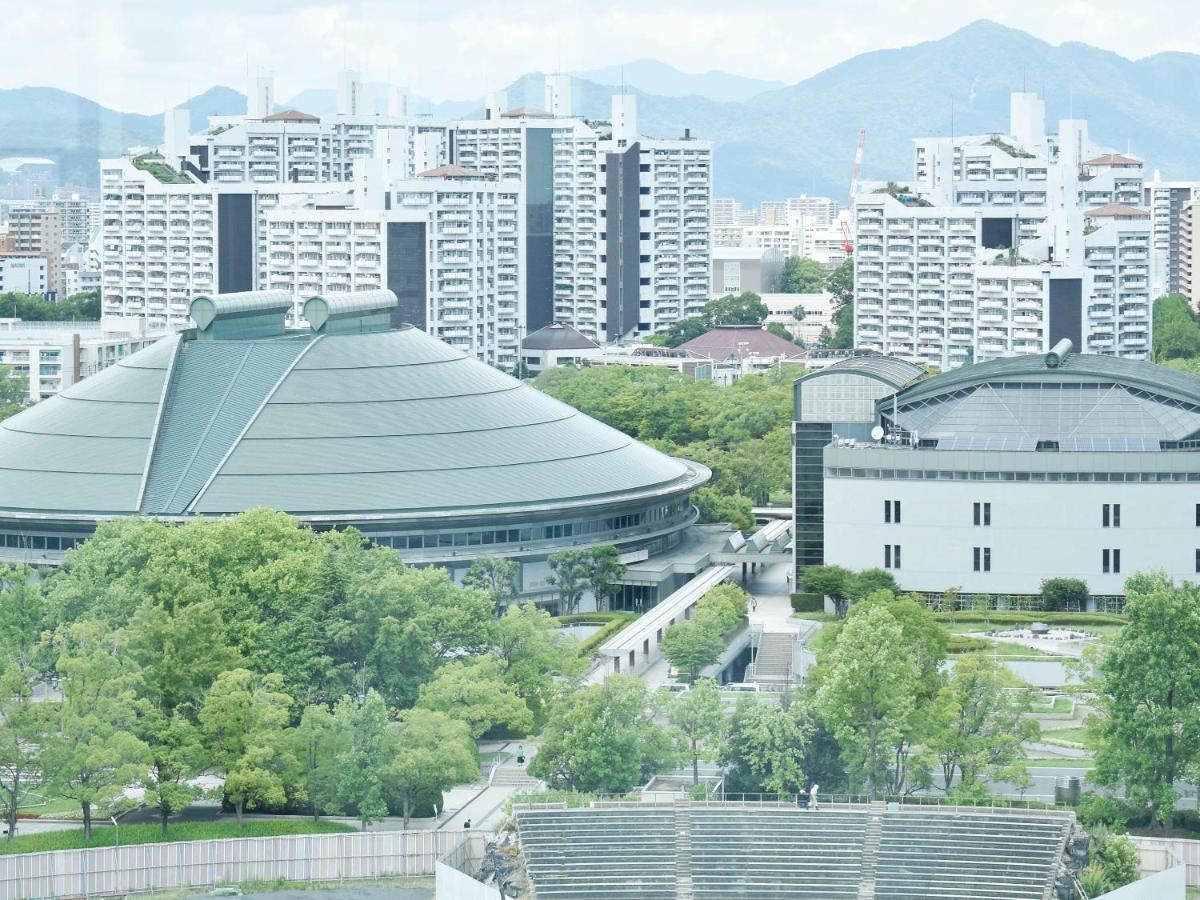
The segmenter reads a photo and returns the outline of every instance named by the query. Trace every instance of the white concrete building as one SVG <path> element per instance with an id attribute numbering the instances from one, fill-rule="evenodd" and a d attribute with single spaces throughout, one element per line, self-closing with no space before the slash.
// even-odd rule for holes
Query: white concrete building
<path id="1" fill-rule="evenodd" d="M 1156 171 L 1153 179 L 1144 184 L 1144 206 L 1150 210 L 1153 234 L 1151 276 L 1151 296 L 1156 298 L 1167 293 L 1182 293 L 1184 274 L 1181 270 L 1182 213 L 1185 206 L 1200 196 L 1200 181 L 1164 181 Z"/>
<path id="2" fill-rule="evenodd" d="M 1086 121 L 1062 121 L 1057 136 L 1045 133 L 1043 104 L 1032 94 L 1013 94 L 1009 135 L 917 139 L 912 186 L 870 188 L 856 198 L 854 221 L 856 256 L 855 346 L 943 368 L 996 357 L 1045 350 L 1063 336 L 1088 352 L 1142 358 L 1148 354 L 1150 321 L 1147 260 L 1139 255 L 1150 238 L 1150 218 L 1133 207 L 1142 195 L 1142 162 L 1100 150 L 1088 140 Z M 1116 230 L 1103 224 L 1119 219 Z"/>
<path id="3" fill-rule="evenodd" d="M 1131 573 L 1164 570 L 1171 578 L 1193 580 L 1200 571 L 1200 502 L 1186 484 L 1200 484 L 1200 378 L 1142 361 L 1073 353 L 1065 341 L 1048 354 L 1019 356 L 965 367 L 930 378 L 900 359 L 850 359 L 796 382 L 795 489 L 797 568 L 826 563 L 855 569 L 885 568 L 905 590 L 938 595 L 951 588 L 964 597 L 1006 598 L 1038 595 L 1044 578 L 1082 578 L 1095 598 L 1120 597 Z"/>
<path id="4" fill-rule="evenodd" d="M 0 318 L 0 365 L 11 367 L 13 375 L 28 377 L 30 402 L 36 402 L 54 395 L 85 377 L 96 373 L 167 335 L 168 329 L 153 326 L 144 318 L 105 318 L 100 321 L 25 322 L 19 319 Z"/>
<path id="5" fill-rule="evenodd" d="M 47 291 L 47 261 L 44 255 L 29 253 L 9 252 L 0 254 L 0 293 L 13 293 L 41 295 Z"/>

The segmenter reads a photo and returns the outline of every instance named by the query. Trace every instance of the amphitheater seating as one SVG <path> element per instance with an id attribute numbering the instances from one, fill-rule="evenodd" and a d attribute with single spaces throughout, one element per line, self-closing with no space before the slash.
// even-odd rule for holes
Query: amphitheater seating
<path id="1" fill-rule="evenodd" d="M 867 821 L 866 811 L 808 811 L 787 807 L 696 806 L 691 810 L 692 884 L 695 898 L 730 898 L 732 885 L 737 885 L 736 896 L 750 898 L 817 897 L 857 897 L 862 865 L 863 840 Z"/>
<path id="2" fill-rule="evenodd" d="M 958 811 L 911 808 L 885 814 L 876 863 L 875 896 L 881 900 L 915 900 L 919 898 L 1013 900 L 1040 900 L 1056 863 L 1069 816 L 1050 813 L 1010 813 L 1003 811 Z"/>
<path id="3" fill-rule="evenodd" d="M 517 815 L 518 832 L 527 870 L 539 900 L 551 898 L 611 898 L 615 900 L 654 900 L 658 898 L 675 898 L 676 845 L 673 810 L 668 807 L 634 807 L 526 810 Z"/>
<path id="4" fill-rule="evenodd" d="M 1072 816 L 1060 813 L 915 807 L 885 812 L 883 804 L 804 810 L 782 804 L 684 803 L 673 805 L 636 804 L 568 809 L 558 806 L 517 807 L 516 821 L 526 868 L 537 899 L 569 898 L 617 900 L 674 900 L 677 894 L 704 900 L 735 897 L 750 900 L 787 900 L 791 898 L 858 898 L 861 887 L 880 900 L 1041 900 L 1052 876 Z"/>

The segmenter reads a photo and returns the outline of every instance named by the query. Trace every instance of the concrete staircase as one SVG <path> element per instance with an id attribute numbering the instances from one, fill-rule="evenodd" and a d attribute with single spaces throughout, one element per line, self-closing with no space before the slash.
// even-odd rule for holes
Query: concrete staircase
<path id="1" fill-rule="evenodd" d="M 793 661 L 796 638 L 793 632 L 762 632 L 753 668 L 753 680 L 760 684 L 788 685 L 793 681 Z"/>
<path id="2" fill-rule="evenodd" d="M 517 792 L 528 791 L 538 789 L 541 785 L 540 781 L 528 775 L 525 769 L 512 766 L 502 766 L 496 768 L 491 775 L 490 782 L 492 786 L 515 788 Z"/>
<path id="3" fill-rule="evenodd" d="M 690 805 L 686 802 L 678 802 L 674 808 L 674 813 L 676 848 L 675 878 L 676 884 L 675 900 L 690 900 L 694 897 L 692 874 L 692 821 Z"/>
<path id="4" fill-rule="evenodd" d="M 883 817 L 886 810 L 886 802 L 874 802 L 869 805 L 867 826 L 864 837 L 861 878 L 858 895 L 859 900 L 875 900 L 875 883 Z"/>

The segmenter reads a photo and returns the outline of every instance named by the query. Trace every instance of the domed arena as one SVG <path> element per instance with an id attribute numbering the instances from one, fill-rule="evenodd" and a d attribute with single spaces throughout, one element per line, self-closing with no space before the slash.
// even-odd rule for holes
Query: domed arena
<path id="1" fill-rule="evenodd" d="M 303 308 L 311 329 L 285 332 L 284 317 L 293 300 L 287 292 L 268 291 L 195 298 L 190 311 L 196 327 L 173 335 L 0 424 L 0 559 L 52 565 L 105 520 L 136 515 L 171 520 L 235 514 L 259 506 L 286 511 L 318 529 L 353 526 L 374 541 L 396 549 L 410 562 L 464 568 L 476 557 L 501 556 L 521 560 L 529 592 L 550 552 L 609 545 L 653 555 L 675 546 L 696 515 L 688 495 L 711 477 L 706 467 L 665 455 L 412 327 L 390 324 L 397 297 L 388 290 L 309 299 Z"/>

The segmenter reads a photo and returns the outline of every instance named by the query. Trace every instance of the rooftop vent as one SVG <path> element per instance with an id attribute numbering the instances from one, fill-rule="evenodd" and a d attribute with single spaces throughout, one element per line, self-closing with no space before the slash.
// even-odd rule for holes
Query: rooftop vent
<path id="1" fill-rule="evenodd" d="M 394 291 L 380 290 L 338 294 L 327 296 L 314 296 L 304 302 L 303 315 L 315 333 L 322 334 L 378 332 L 390 330 L 392 312 L 398 305 L 398 299 Z"/>
<path id="2" fill-rule="evenodd" d="M 293 306 L 290 292 L 268 290 L 198 296 L 192 302 L 188 311 L 198 330 L 197 338 L 203 340 L 257 339 L 281 336 L 284 332 L 284 316 Z"/>
<path id="3" fill-rule="evenodd" d="M 1047 368 L 1058 368 L 1071 352 L 1073 348 L 1072 341 L 1068 338 L 1063 338 L 1056 343 L 1045 356 L 1045 364 Z"/>

